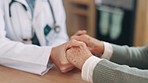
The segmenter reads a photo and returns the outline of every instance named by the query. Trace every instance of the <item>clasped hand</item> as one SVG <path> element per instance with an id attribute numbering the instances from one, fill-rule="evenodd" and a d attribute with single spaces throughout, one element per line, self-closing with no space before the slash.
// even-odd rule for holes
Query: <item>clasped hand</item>
<path id="1" fill-rule="evenodd" d="M 59 70 L 64 73 L 69 71 L 73 69 L 75 67 L 79 68 L 80 70 L 82 67 L 82 66 L 87 58 L 88 58 L 92 55 L 90 51 L 88 49 L 85 43 L 75 40 L 71 40 L 59 46 L 53 48 L 51 54 L 51 58 L 52 62 L 56 65 Z M 86 56 L 83 56 L 84 55 Z"/>
<path id="2" fill-rule="evenodd" d="M 59 46 L 53 48 L 51 54 L 51 59 L 55 65 L 59 68 L 61 72 L 67 72 L 71 70 L 75 67 L 80 68 L 78 69 L 82 69 L 83 65 L 88 58 L 92 56 L 94 55 L 92 54 L 99 55 L 101 55 L 103 53 L 104 49 L 103 43 L 102 42 L 91 37 L 87 35 L 86 36 L 86 31 L 79 31 L 71 37 L 71 40 Z M 101 56 L 97 56 L 99 57 Z"/>

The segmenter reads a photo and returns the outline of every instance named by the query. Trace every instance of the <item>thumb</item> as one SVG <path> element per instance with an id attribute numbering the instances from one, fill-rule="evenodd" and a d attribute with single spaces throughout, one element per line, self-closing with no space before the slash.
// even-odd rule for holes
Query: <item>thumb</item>
<path id="1" fill-rule="evenodd" d="M 83 44 L 85 44 L 83 42 L 72 39 L 73 40 L 71 40 L 66 43 L 66 50 L 67 50 L 72 47 L 79 47 Z"/>

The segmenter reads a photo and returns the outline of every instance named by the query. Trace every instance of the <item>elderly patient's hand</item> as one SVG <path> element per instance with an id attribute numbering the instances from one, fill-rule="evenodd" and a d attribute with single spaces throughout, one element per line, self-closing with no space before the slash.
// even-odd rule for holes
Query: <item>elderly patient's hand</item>
<path id="1" fill-rule="evenodd" d="M 101 56 L 104 52 L 104 46 L 103 42 L 92 37 L 86 34 L 86 31 L 82 30 L 84 31 L 79 31 L 70 38 L 73 39 L 80 41 L 85 42 L 90 51 L 95 55 L 99 56 L 97 57 L 101 57 Z"/>
<path id="2" fill-rule="evenodd" d="M 73 47 L 68 50 L 67 49 L 66 56 L 69 62 L 75 66 L 76 67 L 80 69 L 82 69 L 83 65 L 88 58 L 92 56 L 92 55 L 88 48 L 87 48 L 85 43 L 83 43 L 79 46 L 81 47 Z"/>
<path id="3" fill-rule="evenodd" d="M 51 59 L 54 64 L 59 68 L 61 72 L 67 72 L 73 69 L 75 67 L 73 65 L 69 63 L 66 57 L 66 53 L 65 55 L 67 49 L 73 46 L 80 46 L 81 43 L 76 41 L 77 40 L 72 40 L 70 41 L 65 43 L 59 46 L 53 48 L 51 52 Z"/>

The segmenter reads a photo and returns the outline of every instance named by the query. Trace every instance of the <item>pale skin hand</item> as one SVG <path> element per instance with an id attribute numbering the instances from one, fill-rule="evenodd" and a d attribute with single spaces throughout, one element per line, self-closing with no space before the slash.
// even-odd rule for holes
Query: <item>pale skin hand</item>
<path id="1" fill-rule="evenodd" d="M 65 73 L 73 69 L 75 67 L 73 65 L 69 63 L 66 57 L 66 53 L 65 55 L 67 49 L 68 49 L 73 46 L 80 46 L 81 44 L 81 42 L 76 42 L 76 40 L 70 40 L 70 41 L 58 46 L 53 48 L 51 52 L 51 57 L 50 58 L 52 61 L 58 68 L 61 72 Z"/>
<path id="2" fill-rule="evenodd" d="M 93 56 L 87 47 L 85 43 L 83 43 L 79 46 L 81 47 L 73 47 L 68 50 L 67 49 L 66 56 L 69 62 L 79 69 L 82 70 L 82 68 L 85 62 L 89 57 Z"/>
<path id="3" fill-rule="evenodd" d="M 74 39 L 80 41 L 85 42 L 90 51 L 95 55 L 98 55 L 96 56 L 101 57 L 104 52 L 104 46 L 103 42 L 92 37 L 91 37 L 88 35 L 83 31 L 78 31 L 76 34 L 71 37 L 71 39 Z"/>

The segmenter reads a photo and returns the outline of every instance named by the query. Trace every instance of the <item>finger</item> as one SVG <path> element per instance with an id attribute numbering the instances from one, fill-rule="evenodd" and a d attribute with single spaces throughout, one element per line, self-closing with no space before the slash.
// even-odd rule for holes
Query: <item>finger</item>
<path id="1" fill-rule="evenodd" d="M 82 37 L 81 39 L 81 36 L 73 36 L 72 35 L 71 40 L 74 40 L 81 41 Z"/>
<path id="2" fill-rule="evenodd" d="M 64 68 L 62 68 L 59 70 L 63 73 L 65 73 L 72 70 L 73 68 L 74 70 L 74 66 L 72 65 L 69 66 Z"/>
<path id="3" fill-rule="evenodd" d="M 82 43 L 80 47 L 81 48 L 87 48 L 88 50 L 88 48 L 85 43 Z"/>
<path id="4" fill-rule="evenodd" d="M 83 42 L 79 41 L 72 39 L 74 40 L 69 40 L 71 41 L 67 42 L 66 46 L 66 50 L 72 47 L 80 47 L 82 43 L 83 45 Z"/>
<path id="5" fill-rule="evenodd" d="M 74 35 L 78 36 L 86 34 L 88 32 L 85 30 L 79 30 L 79 31 L 74 34 Z"/>
<path id="6" fill-rule="evenodd" d="M 83 36 L 72 36 L 71 39 L 74 40 L 75 40 L 83 42 L 87 44 L 87 42 L 88 42 L 86 37 L 84 36 L 86 35 L 81 35 Z"/>

